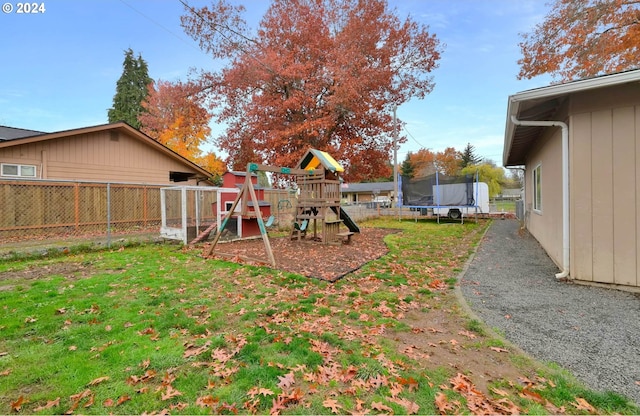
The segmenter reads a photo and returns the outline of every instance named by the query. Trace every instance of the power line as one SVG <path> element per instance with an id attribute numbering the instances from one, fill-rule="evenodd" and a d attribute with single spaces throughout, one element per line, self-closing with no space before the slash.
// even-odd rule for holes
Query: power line
<path id="1" fill-rule="evenodd" d="M 167 32 L 192 48 L 204 54 L 204 53 L 201 49 L 196 47 L 193 43 L 188 42 L 182 37 L 171 30 L 162 24 L 153 19 L 141 11 L 137 9 L 128 3 L 124 0 L 120 0 L 121 4 L 122 3 L 134 11 L 142 16 L 146 19 Z"/>
<path id="2" fill-rule="evenodd" d="M 416 144 L 422 148 L 426 148 L 426 146 L 424 146 L 416 140 L 414 136 L 410 133 L 406 127 L 407 126 L 403 126 L 404 131 L 411 137 Z"/>

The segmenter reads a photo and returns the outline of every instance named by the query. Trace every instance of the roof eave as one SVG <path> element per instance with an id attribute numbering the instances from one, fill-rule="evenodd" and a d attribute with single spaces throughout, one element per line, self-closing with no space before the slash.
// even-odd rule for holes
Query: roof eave
<path id="1" fill-rule="evenodd" d="M 522 103 L 535 100 L 550 100 L 559 97 L 571 94 L 600 88 L 613 86 L 627 83 L 640 81 L 640 70 L 629 71 L 601 76 L 562 84 L 552 85 L 535 89 L 523 91 L 509 96 L 508 101 L 503 154 L 503 166 L 508 167 L 521 166 L 521 163 L 514 162 L 510 159 L 515 131 L 516 127 L 512 121 L 512 116 L 519 118 L 520 107 Z"/>

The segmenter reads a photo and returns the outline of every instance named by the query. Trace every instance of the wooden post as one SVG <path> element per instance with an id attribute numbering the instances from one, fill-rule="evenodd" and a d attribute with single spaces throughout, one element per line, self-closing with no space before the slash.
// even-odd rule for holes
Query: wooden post
<path id="1" fill-rule="evenodd" d="M 245 215 L 248 210 L 246 201 L 250 198 L 253 204 L 254 210 L 258 224 L 265 247 L 266 253 L 270 264 L 275 267 L 276 263 L 265 226 L 260 213 L 257 197 L 251 179 L 251 174 L 256 165 L 250 163 L 247 167 L 247 173 L 244 185 L 234 201 L 233 205 L 222 221 L 213 242 L 205 254 L 205 256 L 210 256 L 218 242 L 221 235 L 228 221 L 233 214 L 238 203 L 242 200 L 244 205 L 241 215 Z"/>

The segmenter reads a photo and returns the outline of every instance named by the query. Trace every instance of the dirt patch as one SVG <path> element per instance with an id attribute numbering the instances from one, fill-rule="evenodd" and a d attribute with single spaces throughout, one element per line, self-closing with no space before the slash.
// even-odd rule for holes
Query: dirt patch
<path id="1" fill-rule="evenodd" d="M 270 243 L 276 262 L 276 269 L 330 281 L 335 281 L 345 275 L 358 269 L 368 262 L 376 259 L 388 253 L 388 249 L 383 240 L 386 235 L 399 232 L 399 230 L 374 228 L 362 228 L 360 233 L 353 234 L 350 244 L 330 245 L 325 245 L 308 237 L 300 241 L 292 240 L 288 237 L 270 238 Z M 230 257 L 236 262 L 252 264 L 260 263 L 246 258 L 263 259 L 267 264 L 267 256 L 263 240 L 261 239 L 243 240 L 218 244 L 213 253 L 212 258 L 224 257 L 228 259 Z M 206 244 L 204 252 L 208 250 L 210 244 Z"/>
<path id="2" fill-rule="evenodd" d="M 390 336 L 399 344 L 399 350 L 413 358 L 424 363 L 425 367 L 449 366 L 453 371 L 467 375 L 472 379 L 476 387 L 485 394 L 489 394 L 490 383 L 500 380 L 508 380 L 516 384 L 523 375 L 522 371 L 512 363 L 512 354 L 518 352 L 510 351 L 506 348 L 492 348 L 486 344 L 486 337 L 465 329 L 465 321 L 458 313 L 445 309 L 434 309 L 426 312 L 413 312 L 407 315 L 403 322 L 411 326 L 412 331 L 390 332 Z"/>
<path id="3" fill-rule="evenodd" d="M 63 262 L 43 266 L 33 267 L 18 271 L 10 271 L 0 272 L 0 291 L 5 291 L 13 289 L 17 285 L 23 282 L 47 278 L 54 275 L 61 275 L 70 280 L 90 276 L 92 271 L 92 267 L 79 263 L 71 263 Z"/>

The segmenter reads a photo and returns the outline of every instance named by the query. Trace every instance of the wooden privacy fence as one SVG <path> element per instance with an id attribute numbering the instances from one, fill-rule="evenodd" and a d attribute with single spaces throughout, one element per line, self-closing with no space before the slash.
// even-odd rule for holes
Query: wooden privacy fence
<path id="1" fill-rule="evenodd" d="M 0 180 L 0 243 L 18 240 L 53 238 L 61 237 L 108 236 L 112 233 L 117 234 L 153 233 L 157 231 L 159 237 L 162 216 L 160 189 L 168 185 L 130 184 L 39 180 L 35 181 L 13 180 Z M 273 212 L 290 212 L 296 204 L 296 195 L 284 190 L 265 190 L 265 200 L 271 204 Z M 169 220 L 180 221 L 180 208 L 169 209 Z"/>

